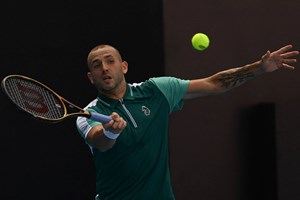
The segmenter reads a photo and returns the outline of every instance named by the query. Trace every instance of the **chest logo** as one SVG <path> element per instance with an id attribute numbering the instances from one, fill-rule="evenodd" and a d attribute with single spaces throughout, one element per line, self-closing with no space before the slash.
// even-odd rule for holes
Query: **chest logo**
<path id="1" fill-rule="evenodd" d="M 145 116 L 149 116 L 150 114 L 150 109 L 145 106 L 143 106 L 141 107 L 143 112 L 144 112 Z"/>

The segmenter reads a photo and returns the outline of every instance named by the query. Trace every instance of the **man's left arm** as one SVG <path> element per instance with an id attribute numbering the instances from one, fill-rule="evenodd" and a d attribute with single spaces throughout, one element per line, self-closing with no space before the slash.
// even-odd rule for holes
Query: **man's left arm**
<path id="1" fill-rule="evenodd" d="M 270 72 L 274 71 L 281 68 L 292 69 L 295 68 L 291 65 L 297 62 L 297 59 L 293 58 L 295 56 L 299 54 L 299 51 L 289 51 L 292 49 L 292 45 L 287 45 L 274 52 L 267 51 L 267 53 L 262 56 L 261 60 L 241 67 L 229 69 L 229 70 L 222 71 L 211 76 L 206 78 L 200 79 L 191 80 L 187 91 L 186 98 L 192 98 L 201 96 L 212 95 L 222 93 L 230 90 L 241 85 L 257 76 Z"/>

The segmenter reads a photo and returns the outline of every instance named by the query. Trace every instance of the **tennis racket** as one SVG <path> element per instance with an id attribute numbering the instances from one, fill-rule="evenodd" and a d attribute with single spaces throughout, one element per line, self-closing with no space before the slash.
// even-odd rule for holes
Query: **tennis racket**
<path id="1" fill-rule="evenodd" d="M 51 89 L 38 81 L 28 77 L 20 75 L 9 75 L 4 78 L 1 83 L 1 87 L 4 92 L 15 105 L 20 109 L 30 114 L 34 117 L 41 120 L 49 122 L 59 122 L 67 118 L 71 117 L 75 117 L 82 116 L 103 123 L 108 122 L 113 119 L 109 116 L 85 110 L 74 104 L 68 101 L 59 95 Z"/>

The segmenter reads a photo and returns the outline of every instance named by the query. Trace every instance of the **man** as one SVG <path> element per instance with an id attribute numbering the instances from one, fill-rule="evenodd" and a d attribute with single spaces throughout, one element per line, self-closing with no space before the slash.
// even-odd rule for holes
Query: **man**
<path id="1" fill-rule="evenodd" d="M 184 99 L 222 93 L 241 85 L 252 78 L 281 68 L 294 69 L 293 65 L 297 60 L 292 58 L 300 53 L 296 51 L 290 51 L 293 45 L 287 45 L 276 51 L 272 52 L 268 51 L 259 61 L 237 68 L 222 71 L 209 77 L 193 80 L 184 80 L 173 77 L 165 77 L 151 78 L 139 84 L 128 84 L 125 78 L 128 68 L 128 63 L 123 60 L 118 50 L 109 45 L 99 45 L 90 51 L 87 60 L 89 71 L 87 75 L 90 81 L 96 88 L 99 96 L 89 104 L 86 109 L 104 114 L 111 115 L 113 120 L 104 124 L 80 116 L 76 121 L 79 132 L 90 147 L 94 157 L 96 169 L 96 189 L 98 194 L 96 200 L 174 200 L 175 198 L 172 190 L 169 171 L 168 142 L 168 123 L 170 112 L 181 109 Z"/>

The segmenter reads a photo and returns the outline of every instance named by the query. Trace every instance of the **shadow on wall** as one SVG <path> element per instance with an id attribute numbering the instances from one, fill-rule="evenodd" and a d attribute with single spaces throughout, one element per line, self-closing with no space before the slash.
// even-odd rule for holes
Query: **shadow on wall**
<path id="1" fill-rule="evenodd" d="M 275 105 L 274 103 L 261 103 L 240 110 L 238 118 L 239 119 L 238 138 L 238 146 L 240 169 L 240 186 L 239 190 L 240 194 L 240 199 L 247 200 L 251 200 L 259 198 L 266 200 L 273 200 L 277 199 L 277 173 L 276 150 L 276 128 Z"/>

